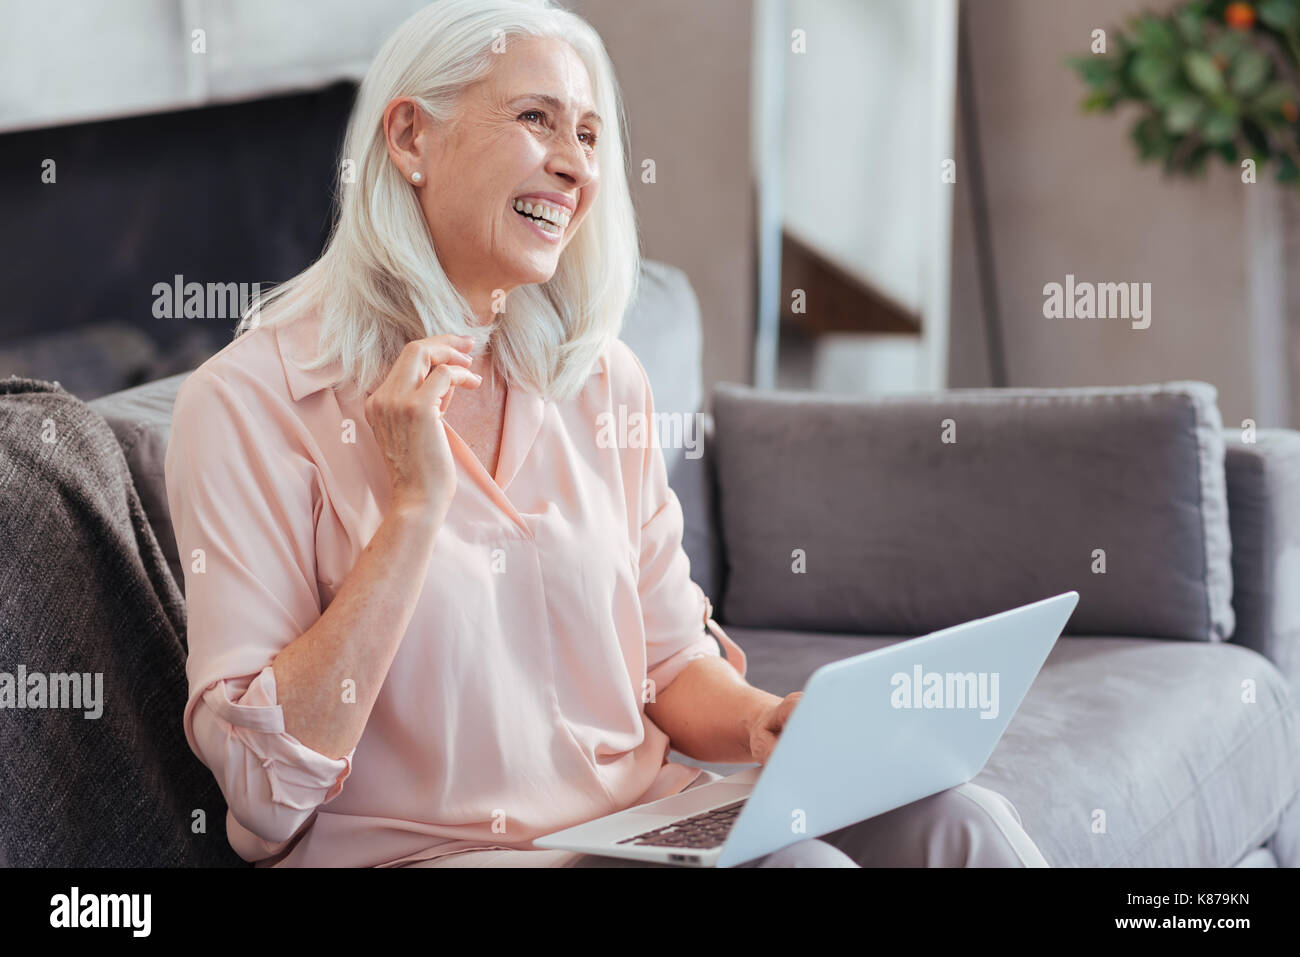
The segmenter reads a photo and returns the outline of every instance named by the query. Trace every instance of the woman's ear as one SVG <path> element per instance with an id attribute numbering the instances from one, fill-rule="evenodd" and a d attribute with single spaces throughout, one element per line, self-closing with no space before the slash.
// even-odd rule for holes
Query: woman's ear
<path id="1" fill-rule="evenodd" d="M 427 141 L 424 117 L 414 100 L 404 97 L 395 99 L 386 106 L 383 118 L 383 126 L 389 155 L 394 164 L 406 179 L 416 185 L 421 185 L 427 178 L 424 166 L 427 159 L 422 148 Z"/>

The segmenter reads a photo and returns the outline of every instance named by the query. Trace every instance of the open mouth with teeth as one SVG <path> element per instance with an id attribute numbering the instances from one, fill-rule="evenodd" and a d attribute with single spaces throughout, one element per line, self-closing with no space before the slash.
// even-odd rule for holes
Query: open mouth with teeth
<path id="1" fill-rule="evenodd" d="M 568 210 L 561 207 L 544 203 L 535 203 L 530 200 L 516 199 L 513 205 L 514 211 L 519 215 L 531 221 L 548 234 L 557 236 L 563 233 L 571 218 Z"/>

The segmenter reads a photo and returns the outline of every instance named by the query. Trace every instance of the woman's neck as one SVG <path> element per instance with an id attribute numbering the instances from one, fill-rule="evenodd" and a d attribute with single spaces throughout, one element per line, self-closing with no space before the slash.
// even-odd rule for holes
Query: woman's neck
<path id="1" fill-rule="evenodd" d="M 496 367 L 494 343 L 491 328 L 479 327 L 474 331 L 475 345 L 471 353 L 472 360 L 471 371 L 482 377 L 481 391 L 487 396 L 498 393 L 504 384 Z"/>

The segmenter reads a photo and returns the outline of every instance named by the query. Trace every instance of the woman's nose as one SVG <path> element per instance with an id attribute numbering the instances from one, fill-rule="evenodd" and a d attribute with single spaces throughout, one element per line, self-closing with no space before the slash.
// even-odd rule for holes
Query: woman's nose
<path id="1" fill-rule="evenodd" d="M 548 170 L 564 178 L 579 187 L 585 186 L 593 177 L 595 168 L 593 156 L 589 155 L 586 148 L 578 139 L 576 133 L 571 137 L 561 137 L 551 155 L 548 165 Z"/>

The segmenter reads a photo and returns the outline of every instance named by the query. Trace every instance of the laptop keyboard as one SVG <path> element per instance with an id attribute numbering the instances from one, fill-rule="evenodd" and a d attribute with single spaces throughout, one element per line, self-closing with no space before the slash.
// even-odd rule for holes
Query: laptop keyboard
<path id="1" fill-rule="evenodd" d="M 704 849 L 720 846 L 724 841 L 745 803 L 743 799 L 734 803 L 710 810 L 619 841 L 618 844 L 626 844 Z"/>

